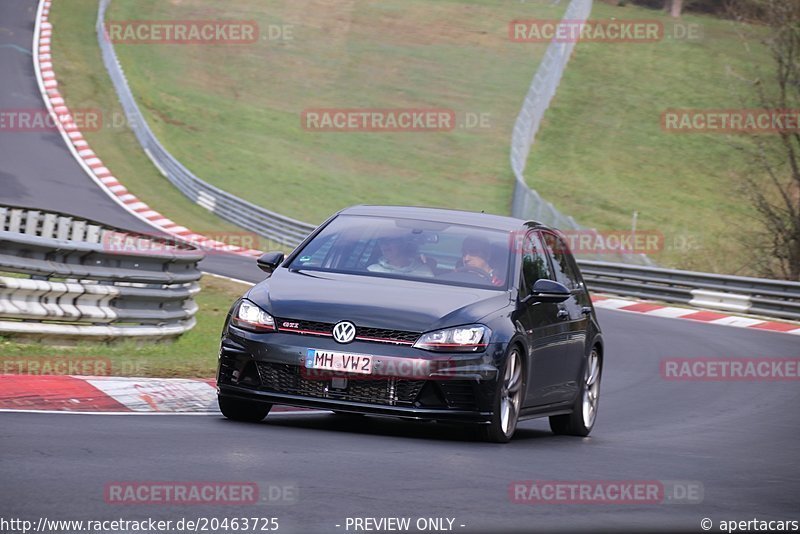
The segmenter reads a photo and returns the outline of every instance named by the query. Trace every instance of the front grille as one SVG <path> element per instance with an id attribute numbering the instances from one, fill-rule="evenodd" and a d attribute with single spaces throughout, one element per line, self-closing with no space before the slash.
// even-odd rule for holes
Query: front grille
<path id="1" fill-rule="evenodd" d="M 412 406 L 425 383 L 425 380 L 411 380 L 390 378 L 374 379 L 365 379 L 360 377 L 353 379 L 349 379 L 346 389 L 331 389 L 331 380 L 313 380 L 305 377 L 300 374 L 301 367 L 285 364 L 278 364 L 267 362 L 258 362 L 258 371 L 261 378 L 261 388 L 268 391 L 313 397 L 383 405 L 400 406 Z"/>
<path id="2" fill-rule="evenodd" d="M 419 337 L 421 333 L 405 331 L 379 328 L 361 327 L 356 325 L 356 340 L 409 345 L 413 345 Z M 298 334 L 305 335 L 331 336 L 334 324 L 330 323 L 280 318 L 276 320 L 279 330 L 286 332 L 294 332 Z"/>
<path id="3" fill-rule="evenodd" d="M 313 321 L 300 321 L 289 319 L 276 319 L 278 328 L 285 331 L 292 331 L 297 330 L 297 333 L 332 335 L 333 324 Z"/>
<path id="4" fill-rule="evenodd" d="M 365 328 L 357 327 L 356 332 L 356 339 L 365 338 L 373 340 L 379 340 L 382 342 L 393 343 L 414 344 L 421 334 L 418 333 L 385 329 L 373 328 Z"/>

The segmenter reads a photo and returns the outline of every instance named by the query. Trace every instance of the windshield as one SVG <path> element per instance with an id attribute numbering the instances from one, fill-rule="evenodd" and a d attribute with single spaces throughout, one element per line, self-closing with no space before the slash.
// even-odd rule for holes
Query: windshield
<path id="1" fill-rule="evenodd" d="M 296 255 L 289 268 L 417 280 L 426 282 L 505 290 L 509 279 L 509 233 L 470 226 L 418 220 L 345 215 L 340 215 L 330 223 Z"/>

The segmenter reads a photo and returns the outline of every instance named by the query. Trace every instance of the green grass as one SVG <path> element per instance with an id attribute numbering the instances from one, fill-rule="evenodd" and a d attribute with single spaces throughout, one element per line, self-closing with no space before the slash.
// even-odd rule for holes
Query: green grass
<path id="1" fill-rule="evenodd" d="M 201 178 L 266 207 L 309 222 L 320 222 L 335 210 L 357 203 L 411 203 L 508 213 L 512 186 L 508 169 L 509 141 L 514 120 L 545 45 L 521 47 L 507 40 L 507 24 L 513 17 L 559 17 L 565 7 L 542 2 L 387 0 L 379 2 L 299 2 L 295 0 L 238 0 L 221 3 L 210 0 L 163 2 L 156 0 L 115 0 L 107 20 L 215 19 L 256 20 L 263 30 L 271 24 L 291 25 L 292 40 L 263 40 L 254 45 L 165 45 L 117 44 L 117 51 L 133 90 L 154 131 L 173 154 Z M 302 110 L 320 108 L 453 108 L 461 125 L 468 114 L 487 116 L 490 127 L 434 133 L 326 133 L 305 131 L 301 126 Z M 94 0 L 71 0 L 68 8 L 53 5 L 55 65 L 70 104 L 96 99 L 109 106 L 107 81 L 97 63 L 92 31 Z M 144 173 L 127 133 L 121 133 L 97 150 L 116 175 L 147 202 L 164 194 L 163 212 L 183 221 L 184 205 L 151 169 Z M 154 179 L 162 182 L 153 190 Z"/>
<path id="2" fill-rule="evenodd" d="M 255 19 L 262 30 L 271 24 L 292 26 L 292 41 L 261 41 L 251 46 L 116 45 L 126 74 L 153 129 L 172 152 L 201 178 L 264 206 L 309 222 L 318 222 L 338 208 L 357 203 L 391 203 L 437 205 L 508 214 L 513 180 L 507 163 L 511 128 L 545 45 L 508 42 L 507 25 L 511 19 L 558 18 L 565 7 L 547 2 L 439 1 L 405 0 L 326 2 L 287 0 L 236 0 L 220 4 L 211 0 L 115 0 L 107 19 Z M 582 224 L 605 230 L 629 229 L 633 210 L 639 211 L 638 229 L 662 232 L 666 248 L 653 258 L 664 266 L 753 275 L 749 253 L 754 212 L 738 191 L 743 174 L 752 170 L 735 146 L 748 144 L 741 136 L 666 133 L 660 127 L 660 113 L 667 108 L 737 108 L 749 93 L 741 79 L 754 77 L 753 64 L 769 64 L 763 49 L 755 42 L 742 43 L 730 22 L 706 16 L 687 15 L 681 20 L 702 25 L 703 39 L 649 43 L 579 43 L 531 153 L 527 174 L 529 184 Z M 55 65 L 69 105 L 120 112 L 100 61 L 93 29 L 96 1 L 70 0 L 69 9 L 53 4 Z M 236 231 L 184 198 L 157 173 L 127 130 L 114 128 L 87 134 L 93 147 L 122 182 L 152 206 L 182 224 L 200 231 Z M 322 133 L 302 130 L 299 116 L 305 108 L 442 107 L 454 109 L 461 121 L 466 113 L 487 114 L 491 127 L 440 133 Z M 669 21 L 661 11 L 595 2 L 592 19 L 629 18 Z"/>
<path id="3" fill-rule="evenodd" d="M 664 132 L 659 121 L 662 111 L 668 108 L 742 108 L 750 92 L 741 79 L 755 77 L 754 64 L 770 65 L 763 47 L 754 42 L 741 43 L 731 22 L 710 17 L 685 15 L 683 23 L 703 26 L 702 40 L 667 40 L 656 43 L 579 43 L 529 157 L 527 182 L 560 209 L 584 224 L 610 230 L 630 229 L 633 210 L 638 211 L 638 229 L 660 231 L 665 237 L 665 250 L 653 258 L 662 264 L 682 268 L 721 272 L 751 274 L 749 251 L 744 237 L 755 213 L 738 191 L 745 173 L 752 170 L 735 146 L 749 143 L 744 136 Z M 596 1 L 592 19 L 624 18 L 669 20 L 661 12 L 634 7 L 613 7 Z"/>
<path id="4" fill-rule="evenodd" d="M 26 279 L 31 277 L 28 275 L 19 273 L 11 272 L 0 271 L 0 276 L 4 277 L 15 278 L 21 278 Z"/>
<path id="5" fill-rule="evenodd" d="M 106 344 L 84 342 L 75 346 L 55 347 L 46 343 L 23 343 L 0 336 L 0 372 L 10 372 L 32 367 L 37 363 L 52 366 L 57 359 L 75 362 L 85 358 L 91 369 L 110 369 L 110 374 L 116 376 L 210 378 L 215 374 L 220 335 L 225 316 L 230 306 L 246 289 L 245 285 L 205 275 L 201 281 L 202 291 L 195 297 L 199 307 L 196 327 L 174 341 L 151 344 L 141 344 L 131 341 Z"/>
<path id="6" fill-rule="evenodd" d="M 142 150 L 131 131 L 125 126 L 124 115 L 102 62 L 94 29 L 97 7 L 96 0 L 71 0 L 67 3 L 54 3 L 50 16 L 54 26 L 52 53 L 60 90 L 71 109 L 101 110 L 104 126 L 97 131 L 83 131 L 92 148 L 116 177 L 134 194 L 158 211 L 180 224 L 200 233 L 223 237 L 226 233 L 241 234 L 241 229 L 222 220 L 187 199 L 160 174 Z"/>

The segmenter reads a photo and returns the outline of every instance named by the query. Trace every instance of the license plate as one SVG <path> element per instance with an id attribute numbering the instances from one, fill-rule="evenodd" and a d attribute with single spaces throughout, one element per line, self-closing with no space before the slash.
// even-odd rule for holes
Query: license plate
<path id="1" fill-rule="evenodd" d="M 308 349 L 307 356 L 305 362 L 305 367 L 309 369 L 317 369 L 360 374 L 371 374 L 372 370 L 372 356 L 331 351 Z"/>

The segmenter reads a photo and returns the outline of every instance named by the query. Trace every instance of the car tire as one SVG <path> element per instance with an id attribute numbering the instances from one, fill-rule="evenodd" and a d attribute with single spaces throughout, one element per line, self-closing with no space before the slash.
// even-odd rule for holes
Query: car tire
<path id="1" fill-rule="evenodd" d="M 583 376 L 581 389 L 575 400 L 571 414 L 553 416 L 549 417 L 550 426 L 553 433 L 561 435 L 570 435 L 584 437 L 589 435 L 594 426 L 599 406 L 599 397 L 602 368 L 602 359 L 596 347 L 593 347 L 588 357 Z"/>
<path id="2" fill-rule="evenodd" d="M 483 438 L 487 441 L 495 443 L 508 443 L 515 432 L 524 393 L 524 377 L 525 377 L 523 360 L 519 348 L 515 346 L 510 349 L 505 361 L 502 373 L 500 373 L 497 382 L 492 418 L 490 423 L 482 427 L 483 433 Z"/>
<path id="3" fill-rule="evenodd" d="M 224 397 L 218 397 L 218 404 L 223 416 L 230 420 L 246 422 L 260 422 L 267 416 L 272 406 L 271 404 L 257 403 Z"/>

